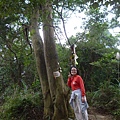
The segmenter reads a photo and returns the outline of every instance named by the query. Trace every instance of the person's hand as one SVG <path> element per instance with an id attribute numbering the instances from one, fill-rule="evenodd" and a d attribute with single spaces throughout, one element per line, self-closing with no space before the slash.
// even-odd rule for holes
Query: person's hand
<path id="1" fill-rule="evenodd" d="M 68 78 L 72 77 L 71 76 L 70 72 L 68 75 Z"/>
<path id="2" fill-rule="evenodd" d="M 81 99 L 84 104 L 85 101 L 85 97 L 83 95 Z"/>

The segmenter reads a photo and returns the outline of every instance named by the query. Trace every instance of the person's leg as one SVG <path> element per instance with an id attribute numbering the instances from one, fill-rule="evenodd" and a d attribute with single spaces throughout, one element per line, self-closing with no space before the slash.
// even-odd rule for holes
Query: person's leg
<path id="1" fill-rule="evenodd" d="M 88 120 L 88 113 L 86 109 L 82 115 L 83 116 L 83 120 Z"/>
<path id="2" fill-rule="evenodd" d="M 77 95 L 74 101 L 74 111 L 76 119 L 77 120 L 83 120 L 82 111 L 81 113 L 80 103 L 78 98 Z"/>

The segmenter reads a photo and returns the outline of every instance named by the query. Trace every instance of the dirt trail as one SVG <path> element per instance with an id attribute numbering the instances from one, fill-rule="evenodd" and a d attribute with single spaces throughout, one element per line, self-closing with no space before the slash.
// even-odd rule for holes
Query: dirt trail
<path id="1" fill-rule="evenodd" d="M 88 110 L 89 116 L 89 120 L 113 120 L 113 117 L 110 115 L 104 115 L 99 113 L 93 108 L 89 108 Z"/>

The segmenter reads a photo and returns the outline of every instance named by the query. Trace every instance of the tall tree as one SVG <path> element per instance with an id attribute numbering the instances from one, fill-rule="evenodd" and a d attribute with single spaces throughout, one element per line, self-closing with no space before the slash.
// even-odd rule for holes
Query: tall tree
<path id="1" fill-rule="evenodd" d="M 40 77 L 40 81 L 42 89 L 43 96 L 44 102 L 44 118 L 47 118 L 48 116 L 52 116 L 52 105 L 50 91 L 49 87 L 47 74 L 45 61 L 44 56 L 43 42 L 41 37 L 39 33 L 39 25 L 38 27 L 39 23 L 38 25 L 39 14 L 40 16 L 39 11 L 39 7 L 34 7 L 33 14 L 31 16 L 31 24 L 30 29 L 32 42 L 35 55 L 36 60 L 36 64 L 39 77 Z"/>
<path id="2" fill-rule="evenodd" d="M 47 1 L 47 5 L 46 3 L 44 7 L 43 7 L 45 15 L 43 23 L 43 29 L 44 43 L 45 59 L 47 71 L 48 77 L 49 86 L 52 99 L 54 107 L 54 112 L 52 120 L 56 120 L 67 119 L 68 117 L 67 109 L 64 94 L 64 84 L 61 73 L 60 73 L 59 69 L 60 67 L 58 63 L 58 57 L 55 44 L 54 32 L 53 23 L 52 10 L 52 6 L 51 2 Z M 48 20 L 49 18 L 49 22 Z"/>

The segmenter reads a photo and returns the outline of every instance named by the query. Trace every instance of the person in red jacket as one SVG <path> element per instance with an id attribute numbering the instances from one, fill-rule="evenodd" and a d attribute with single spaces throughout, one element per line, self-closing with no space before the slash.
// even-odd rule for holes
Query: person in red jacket
<path id="1" fill-rule="evenodd" d="M 71 88 L 72 92 L 70 102 L 69 100 L 70 104 L 74 104 L 71 106 L 76 109 L 76 106 L 74 105 L 77 105 L 79 112 L 77 110 L 77 112 L 74 110 L 76 117 L 77 120 L 88 120 L 88 116 L 87 111 L 88 105 L 86 99 L 85 89 L 83 80 L 81 76 L 80 77 L 78 69 L 74 66 L 73 65 L 70 69 L 68 77 L 67 85 Z M 74 102 L 76 101 L 76 103 L 72 103 Z M 75 97 L 76 96 L 78 97 Z"/>
<path id="2" fill-rule="evenodd" d="M 79 89 L 81 90 L 82 98 L 82 102 L 86 101 L 85 100 L 84 98 L 85 94 L 85 89 L 84 85 L 83 80 L 79 74 L 79 73 L 78 69 L 74 66 L 73 65 L 70 69 L 70 74 L 68 76 L 68 80 L 67 84 L 72 90 L 73 91 Z"/>

